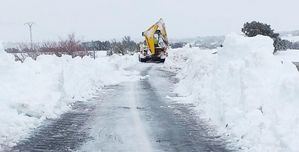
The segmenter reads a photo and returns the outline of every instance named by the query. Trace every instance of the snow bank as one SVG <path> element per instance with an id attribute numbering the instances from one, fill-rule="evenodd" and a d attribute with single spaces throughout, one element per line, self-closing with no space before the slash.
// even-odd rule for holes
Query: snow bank
<path id="1" fill-rule="evenodd" d="M 116 55 L 111 57 L 101 56 L 95 60 L 88 57 L 82 59 L 65 56 L 60 58 L 53 56 L 39 56 L 36 62 L 28 58 L 24 63 L 14 62 L 13 56 L 0 51 L 0 111 L 0 151 L 7 146 L 11 146 L 20 138 L 26 136 L 30 129 L 38 126 L 43 119 L 57 117 L 62 113 L 70 109 L 70 103 L 80 100 L 84 101 L 91 96 L 94 91 L 106 85 L 113 85 L 125 81 L 133 80 L 137 79 L 138 73 L 124 70 L 127 67 L 132 66 L 137 63 L 136 56 L 118 56 Z"/>
<path id="2" fill-rule="evenodd" d="M 299 63 L 299 50 L 287 50 L 285 51 L 278 51 L 276 54 L 276 56 L 284 61 L 288 61 L 295 62 Z"/>
<path id="3" fill-rule="evenodd" d="M 299 134 L 299 112 L 297 109 L 299 106 L 299 74 L 295 66 L 289 61 L 282 62 L 282 60 L 273 55 L 273 42 L 270 38 L 259 36 L 252 38 L 244 37 L 240 35 L 231 34 L 227 36 L 223 45 L 224 47 L 219 49 L 217 54 L 212 54 L 213 51 L 194 49 L 180 49 L 169 52 L 170 56 L 165 65 L 169 70 L 177 69 L 179 81 L 176 88 L 176 92 L 184 97 L 183 100 L 195 103 L 197 105 L 197 109 L 205 113 L 205 117 L 218 126 L 220 131 L 227 134 L 240 143 L 241 147 L 244 151 L 262 152 L 267 151 L 275 152 L 278 151 L 282 152 L 285 151 L 291 152 L 299 151 L 299 142 L 298 138 Z"/>

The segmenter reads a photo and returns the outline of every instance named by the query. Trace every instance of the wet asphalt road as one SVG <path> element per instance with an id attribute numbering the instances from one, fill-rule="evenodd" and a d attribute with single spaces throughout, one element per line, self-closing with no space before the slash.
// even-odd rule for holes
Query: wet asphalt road
<path id="1" fill-rule="evenodd" d="M 149 81 L 141 81 L 140 84 L 141 90 L 144 90 L 143 94 L 144 98 L 142 101 L 145 107 L 149 107 L 149 110 L 145 112 L 146 117 L 151 119 L 149 120 L 151 128 L 157 128 L 153 133 L 156 141 L 161 149 L 164 151 L 187 152 L 222 152 L 229 151 L 226 147 L 226 143 L 218 136 L 213 136 L 212 132 L 209 128 L 205 123 L 199 120 L 194 111 L 193 113 L 192 107 L 195 107 L 191 104 L 178 104 L 168 100 L 162 97 L 165 97 L 167 92 L 162 92 L 165 96 L 162 96 L 157 93 L 160 89 L 154 89 Z M 146 102 L 151 101 L 153 102 Z"/>
<path id="2" fill-rule="evenodd" d="M 193 112 L 193 104 L 180 104 L 170 100 L 167 96 L 177 96 L 171 92 L 175 80 L 172 73 L 161 70 L 159 66 L 153 65 L 148 65 L 141 68 L 143 78 L 138 81 L 127 82 L 116 86 L 107 87 L 102 91 L 98 92 L 89 102 L 77 102 L 74 106 L 73 110 L 61 116 L 61 118 L 56 120 L 50 120 L 33 132 L 31 137 L 22 141 L 10 151 L 57 151 L 65 152 L 69 151 L 96 152 L 145 152 L 149 151 L 158 152 L 225 152 L 232 151 L 228 143 L 222 137 L 215 135 L 215 131 L 203 121 L 198 118 L 198 113 Z"/>
<path id="3" fill-rule="evenodd" d="M 86 121 L 92 116 L 95 108 L 95 105 L 91 103 L 86 104 L 85 102 L 77 101 L 73 106 L 72 110 L 64 114 L 58 119 L 50 119 L 45 121 L 44 124 L 35 130 L 30 137 L 21 141 L 14 147 L 9 151 L 18 152 L 64 152 L 71 151 L 77 148 L 81 144 L 89 138 L 87 131 L 86 125 Z"/>

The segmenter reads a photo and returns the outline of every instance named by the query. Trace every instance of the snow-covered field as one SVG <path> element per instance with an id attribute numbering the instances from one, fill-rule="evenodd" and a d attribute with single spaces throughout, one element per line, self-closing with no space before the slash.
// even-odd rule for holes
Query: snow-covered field
<path id="1" fill-rule="evenodd" d="M 106 85 L 110 85 L 117 84 L 124 81 L 135 80 L 138 76 L 138 72 L 128 71 L 125 69 L 137 63 L 136 56 L 117 56 L 107 57 L 103 54 L 99 54 L 99 57 L 95 60 L 88 57 L 82 59 L 78 58 L 73 59 L 67 55 L 60 58 L 53 56 L 41 56 L 35 61 L 28 59 L 23 63 L 15 62 L 13 56 L 7 54 L 0 48 L 0 95 L 0 150 L 6 146 L 13 146 L 17 140 L 26 137 L 31 129 L 37 127 L 44 120 L 48 118 L 56 118 L 62 113 L 70 109 L 70 104 L 78 100 L 85 101 L 91 97 L 95 90 L 100 89 Z"/>
<path id="2" fill-rule="evenodd" d="M 289 53 L 281 53 L 275 56 L 272 54 L 273 50 L 273 42 L 270 38 L 259 36 L 253 38 L 249 38 L 234 34 L 227 35 L 223 47 L 216 50 L 201 50 L 197 48 L 183 48 L 169 51 L 169 57 L 165 64 L 166 69 L 177 72 L 177 76 L 180 80 L 176 85 L 176 91 L 180 96 L 176 100 L 183 102 L 191 102 L 197 105 L 196 109 L 204 113 L 203 117 L 218 127 L 219 131 L 227 135 L 239 144 L 244 151 L 261 152 L 295 152 L 299 151 L 299 113 L 298 109 L 299 105 L 299 74 L 296 68 L 291 62 L 290 57 L 285 56 L 294 56 Z"/>

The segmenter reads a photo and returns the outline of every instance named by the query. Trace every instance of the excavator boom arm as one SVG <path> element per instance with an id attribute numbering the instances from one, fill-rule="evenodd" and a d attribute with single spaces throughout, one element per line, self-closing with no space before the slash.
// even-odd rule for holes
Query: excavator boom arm
<path id="1" fill-rule="evenodd" d="M 145 38 L 146 42 L 149 49 L 152 54 L 155 54 L 156 50 L 155 49 L 154 39 L 154 35 L 157 30 L 160 30 L 163 41 L 167 47 L 168 45 L 168 40 L 167 33 L 165 27 L 165 25 L 162 19 L 161 18 L 158 22 L 153 25 L 148 29 L 144 32 L 143 31 L 143 35 Z"/>

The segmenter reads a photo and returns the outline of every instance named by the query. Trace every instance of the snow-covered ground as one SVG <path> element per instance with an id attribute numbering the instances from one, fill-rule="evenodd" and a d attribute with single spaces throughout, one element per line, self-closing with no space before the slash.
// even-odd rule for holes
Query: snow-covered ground
<path id="1" fill-rule="evenodd" d="M 276 54 L 276 56 L 280 59 L 284 61 L 291 61 L 295 63 L 299 63 L 299 50 L 289 50 L 285 51 L 278 51 Z"/>
<path id="2" fill-rule="evenodd" d="M 68 56 L 64 56 L 60 58 L 53 56 L 39 56 L 36 62 L 28 58 L 24 63 L 14 62 L 14 57 L 5 53 L 1 47 L 0 50 L 0 107 L 0 150 L 6 146 L 10 146 L 14 145 L 16 141 L 27 136 L 30 130 L 40 125 L 42 121 L 48 118 L 55 118 L 64 112 L 70 109 L 71 102 L 79 101 L 86 101 L 95 90 L 101 88 L 106 85 L 111 85 L 126 81 L 136 80 L 140 73 L 132 71 L 127 71 L 126 68 L 132 66 L 137 63 L 136 56 L 116 56 L 108 57 L 103 54 L 99 54 L 99 57 L 95 60 L 88 57 L 84 58 L 72 58 Z"/>
<path id="3" fill-rule="evenodd" d="M 295 152 L 299 151 L 299 113 L 298 109 L 299 105 L 299 74 L 295 66 L 290 62 L 296 59 L 290 60 L 291 53 L 284 53 L 282 52 L 275 56 L 272 54 L 273 50 L 273 41 L 269 38 L 261 36 L 250 38 L 234 34 L 229 34 L 226 38 L 222 48 L 215 50 L 203 50 L 196 48 L 183 48 L 169 51 L 169 57 L 165 64 L 165 68 L 178 73 L 179 82 L 177 83 L 175 92 L 181 96 L 174 100 L 185 102 L 191 102 L 197 105 L 196 109 L 204 113 L 204 117 L 212 123 L 216 125 L 220 132 L 226 134 L 239 143 L 244 151 L 261 152 Z"/>
<path id="4" fill-rule="evenodd" d="M 234 34 L 227 35 L 223 47 L 216 50 L 204 50 L 196 48 L 185 48 L 170 50 L 164 68 L 171 71 L 177 72 L 177 77 L 179 81 L 175 86 L 175 91 L 179 96 L 172 99 L 182 102 L 196 104 L 196 110 L 201 112 L 203 118 L 216 125 L 220 133 L 227 135 L 245 151 L 260 152 L 268 151 L 273 152 L 294 152 L 299 151 L 298 145 L 299 127 L 299 101 L 299 74 L 293 62 L 299 62 L 299 52 L 292 51 L 279 52 L 273 56 L 273 41 L 269 38 L 261 36 L 249 38 Z M 55 118 L 69 109 L 71 104 L 76 101 L 85 101 L 97 90 L 106 85 L 111 85 L 140 79 L 138 72 L 125 70 L 128 68 L 138 70 L 138 67 L 130 68 L 137 64 L 137 56 L 114 56 L 108 57 L 103 54 L 99 54 L 96 60 L 87 57 L 82 59 L 65 56 L 60 58 L 53 56 L 41 56 L 35 61 L 28 59 L 23 63 L 15 62 L 13 56 L 0 51 L 0 140 L 0 149 L 14 145 L 16 141 L 27 136 L 30 130 L 40 125 L 42 121 L 48 118 Z"/>

